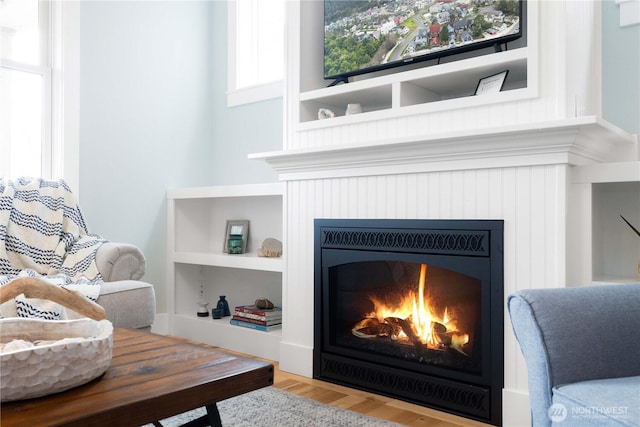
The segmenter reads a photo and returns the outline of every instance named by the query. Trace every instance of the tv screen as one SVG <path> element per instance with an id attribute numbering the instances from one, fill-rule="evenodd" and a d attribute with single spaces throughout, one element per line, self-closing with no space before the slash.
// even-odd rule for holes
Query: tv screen
<path id="1" fill-rule="evenodd" d="M 348 77 L 487 47 L 500 45 L 522 36 L 523 6 L 521 0 L 324 0 L 324 78 L 348 81 Z"/>

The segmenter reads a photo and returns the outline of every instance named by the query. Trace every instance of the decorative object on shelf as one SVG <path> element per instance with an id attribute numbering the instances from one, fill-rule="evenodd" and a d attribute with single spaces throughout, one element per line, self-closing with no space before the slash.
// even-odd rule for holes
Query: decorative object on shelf
<path id="1" fill-rule="evenodd" d="M 627 225 L 640 237 L 640 231 L 633 226 L 623 215 L 620 215 L 620 216 Z M 640 260 L 637 265 L 637 271 L 639 277 L 640 275 Z"/>
<path id="2" fill-rule="evenodd" d="M 198 309 L 197 310 L 197 316 L 200 317 L 208 317 L 209 313 L 209 305 L 208 301 L 204 298 L 204 285 L 202 281 L 200 284 L 200 292 L 199 296 L 197 300 Z"/>
<path id="3" fill-rule="evenodd" d="M 231 254 L 245 254 L 247 247 L 249 228 L 249 220 L 227 220 L 225 234 L 226 238 L 223 247 L 223 252 Z"/>
<path id="4" fill-rule="evenodd" d="M 259 257 L 280 257 L 282 254 L 282 242 L 276 239 L 272 238 L 268 238 L 263 241 L 261 246 L 257 252 Z"/>
<path id="5" fill-rule="evenodd" d="M 267 332 L 277 329 L 281 329 L 282 325 L 281 324 L 269 325 L 265 325 L 234 319 L 233 318 L 230 320 L 230 324 L 243 327 L 257 330 Z"/>
<path id="6" fill-rule="evenodd" d="M 508 69 L 499 73 L 485 77 L 479 80 L 478 84 L 476 88 L 475 95 L 480 95 L 490 93 L 496 93 L 501 91 L 504 85 L 504 83 L 508 74 Z"/>
<path id="7" fill-rule="evenodd" d="M 226 296 L 222 295 L 217 303 L 217 304 L 216 308 L 222 310 L 222 316 L 225 317 L 231 316 L 230 309 L 228 302 L 226 299 Z"/>
<path id="8" fill-rule="evenodd" d="M 255 305 L 242 305 L 234 307 L 234 315 L 238 315 L 252 317 L 257 318 L 261 320 L 277 318 L 282 318 L 282 309 L 279 307 L 274 307 L 270 309 L 260 308 Z"/>
<path id="9" fill-rule="evenodd" d="M 250 322 L 243 321 L 235 319 L 231 319 L 230 324 L 257 330 L 267 332 L 277 329 L 280 329 L 282 325 L 281 324 L 269 325 L 263 325 Z"/>
<path id="10" fill-rule="evenodd" d="M 212 318 L 215 319 L 221 319 L 223 315 L 224 311 L 223 309 L 219 308 L 215 308 L 213 309 L 212 310 Z"/>
<path id="11" fill-rule="evenodd" d="M 270 300 L 265 297 L 261 297 L 255 300 L 255 306 L 259 309 L 273 309 L 276 307 L 275 306 Z"/>
<path id="12" fill-rule="evenodd" d="M 349 105 L 348 103 L 345 113 L 345 115 L 349 115 L 358 114 L 363 112 L 361 105 L 362 104 L 356 103 L 350 103 Z"/>
<path id="13" fill-rule="evenodd" d="M 335 113 L 332 110 L 324 108 L 320 108 L 318 111 L 318 118 L 319 120 L 331 118 L 335 117 Z"/>
<path id="14" fill-rule="evenodd" d="M 282 324 L 282 312 L 281 308 L 277 307 L 265 297 L 261 297 L 256 300 L 254 305 L 242 305 L 234 307 L 234 313 L 230 323 L 233 325 L 246 327 L 263 331 L 269 331 L 275 329 L 280 328 Z"/>
<path id="15" fill-rule="evenodd" d="M 640 231 L 633 226 L 623 215 L 620 215 L 620 216 L 627 225 L 640 237 Z"/>

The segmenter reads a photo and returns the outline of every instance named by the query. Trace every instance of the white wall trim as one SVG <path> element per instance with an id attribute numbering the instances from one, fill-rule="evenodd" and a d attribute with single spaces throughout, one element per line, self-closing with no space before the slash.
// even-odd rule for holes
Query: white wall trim
<path id="1" fill-rule="evenodd" d="M 279 359 L 280 366 L 286 366 L 286 371 L 292 373 L 310 378 L 313 378 L 313 364 L 308 362 L 313 360 L 313 348 L 289 342 L 280 342 Z"/>
<path id="2" fill-rule="evenodd" d="M 61 63 L 62 79 L 61 87 L 62 93 L 62 127 L 61 131 L 62 157 L 58 162 L 58 175 L 63 176 L 79 199 L 80 193 L 80 187 L 79 166 L 80 162 L 79 153 L 80 137 L 79 133 L 80 111 L 80 2 L 59 2 L 62 8 L 62 59 Z"/>
<path id="3" fill-rule="evenodd" d="M 166 335 L 169 333 L 168 320 L 168 313 L 156 313 L 155 319 L 153 325 L 152 323 L 151 332 L 162 335 Z"/>
<path id="4" fill-rule="evenodd" d="M 251 154 L 249 158 L 265 160 L 278 172 L 281 180 L 293 180 L 391 174 L 443 170 L 457 170 L 545 164 L 587 164 L 592 162 L 619 161 L 637 156 L 635 138 L 593 116 L 531 125 L 519 125 L 470 131 L 453 132 L 425 137 L 390 139 L 359 144 L 319 147 L 308 149 L 286 150 L 279 152 Z"/>
<path id="5" fill-rule="evenodd" d="M 619 23 L 620 27 L 625 27 L 640 24 L 640 0 L 614 0 L 619 7 L 620 19 Z"/>
<path id="6" fill-rule="evenodd" d="M 283 95 L 284 81 L 277 81 L 271 83 L 249 87 L 231 90 L 227 91 L 227 106 L 232 107 L 249 103 L 262 101 L 270 99 L 281 98 Z"/>
<path id="7" fill-rule="evenodd" d="M 507 389 L 503 389 L 503 417 L 502 421 L 504 426 L 531 426 L 531 412 L 528 392 L 524 392 L 519 390 Z"/>
<path id="8" fill-rule="evenodd" d="M 236 17 L 236 1 L 227 1 L 227 106 L 231 107 L 282 97 L 284 90 L 284 81 L 282 80 L 250 87 L 238 88 L 236 79 L 237 73 L 236 67 L 237 65 L 236 49 L 237 44 L 235 27 Z"/>

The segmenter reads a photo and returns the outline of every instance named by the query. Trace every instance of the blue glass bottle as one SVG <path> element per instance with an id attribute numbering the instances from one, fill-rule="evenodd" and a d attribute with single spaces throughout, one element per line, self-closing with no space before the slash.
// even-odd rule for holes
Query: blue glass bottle
<path id="1" fill-rule="evenodd" d="M 219 309 L 222 309 L 224 317 L 229 316 L 231 315 L 229 305 L 226 299 L 226 296 L 220 296 L 220 298 L 218 302 L 216 307 Z"/>

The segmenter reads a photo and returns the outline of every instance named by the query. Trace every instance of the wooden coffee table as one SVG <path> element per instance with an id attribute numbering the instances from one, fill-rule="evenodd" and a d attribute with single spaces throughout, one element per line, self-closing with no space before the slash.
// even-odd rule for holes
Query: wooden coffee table
<path id="1" fill-rule="evenodd" d="M 0 425 L 4 427 L 21 426 L 139 426 L 202 407 L 207 407 L 209 423 L 213 425 L 221 425 L 216 402 L 273 384 L 274 369 L 271 364 L 195 345 L 176 339 L 155 334 L 127 329 L 114 329 L 113 360 L 104 375 L 86 384 L 67 391 L 45 397 L 2 404 L 0 410 Z"/>

